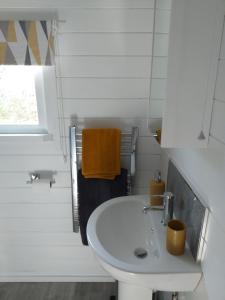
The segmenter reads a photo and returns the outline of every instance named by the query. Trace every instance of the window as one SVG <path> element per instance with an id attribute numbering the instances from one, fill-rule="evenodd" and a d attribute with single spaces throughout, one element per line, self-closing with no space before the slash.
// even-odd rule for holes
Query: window
<path id="1" fill-rule="evenodd" d="M 46 113 L 43 77 L 43 66 L 25 66 L 17 65 L 13 66 L 7 65 L 2 65 L 0 68 L 0 134 L 42 134 L 47 133 Z"/>

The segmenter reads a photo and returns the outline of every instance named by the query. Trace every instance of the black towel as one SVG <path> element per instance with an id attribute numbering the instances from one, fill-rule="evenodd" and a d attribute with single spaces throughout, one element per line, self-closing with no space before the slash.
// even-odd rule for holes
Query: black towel
<path id="1" fill-rule="evenodd" d="M 127 195 L 127 169 L 121 169 L 121 175 L 116 176 L 114 180 L 102 179 L 88 179 L 84 178 L 80 169 L 78 172 L 78 190 L 79 198 L 78 196 L 79 206 L 79 217 L 81 238 L 84 245 L 88 245 L 87 237 L 86 232 L 86 228 L 88 220 L 92 212 L 100 205 L 104 202 L 112 198 L 123 196 Z"/>

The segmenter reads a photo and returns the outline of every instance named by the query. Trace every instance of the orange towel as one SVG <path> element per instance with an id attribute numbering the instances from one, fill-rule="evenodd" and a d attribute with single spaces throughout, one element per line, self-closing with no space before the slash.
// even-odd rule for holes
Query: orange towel
<path id="1" fill-rule="evenodd" d="M 89 178 L 114 179 L 116 175 L 120 175 L 121 168 L 120 167 L 120 150 L 121 132 L 119 129 L 109 128 L 92 128 L 90 129 L 84 129 L 82 132 L 82 174 L 85 178 Z"/>

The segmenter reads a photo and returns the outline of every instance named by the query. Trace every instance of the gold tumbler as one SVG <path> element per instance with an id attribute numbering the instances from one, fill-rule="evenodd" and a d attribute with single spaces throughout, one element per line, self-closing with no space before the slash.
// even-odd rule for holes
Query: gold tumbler
<path id="1" fill-rule="evenodd" d="M 186 229 L 186 227 L 184 223 L 182 221 L 173 219 L 175 220 L 173 220 L 169 221 L 167 227 L 167 234 L 166 243 L 167 251 L 171 254 L 176 256 L 183 255 L 185 250 Z"/>

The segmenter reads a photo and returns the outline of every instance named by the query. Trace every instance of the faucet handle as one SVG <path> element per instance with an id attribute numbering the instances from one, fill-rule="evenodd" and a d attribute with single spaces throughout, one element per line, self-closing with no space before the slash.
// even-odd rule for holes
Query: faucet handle
<path id="1" fill-rule="evenodd" d="M 166 197 L 170 199 L 170 198 L 174 198 L 174 194 L 171 192 L 167 191 L 165 192 L 164 193 L 164 197 Z"/>
<path id="2" fill-rule="evenodd" d="M 149 206 L 144 206 L 142 212 L 143 210 L 143 213 L 147 214 L 147 212 L 151 210 L 152 211 L 163 211 L 164 209 L 164 207 L 162 206 L 155 206 L 147 205 Z"/>

